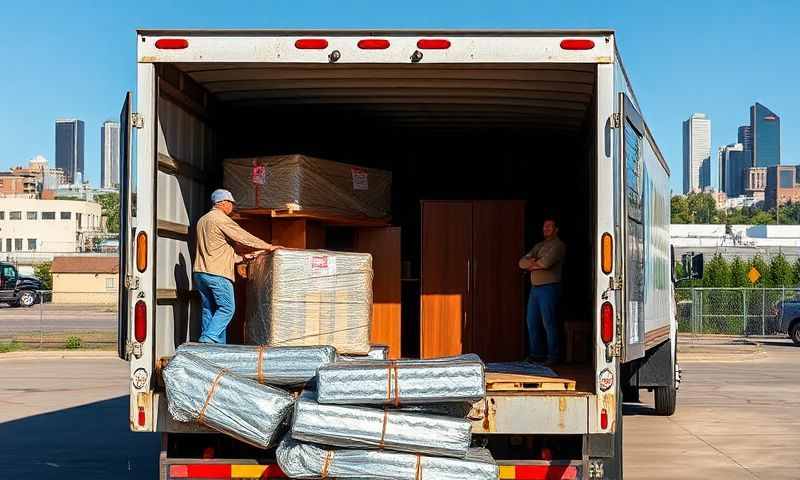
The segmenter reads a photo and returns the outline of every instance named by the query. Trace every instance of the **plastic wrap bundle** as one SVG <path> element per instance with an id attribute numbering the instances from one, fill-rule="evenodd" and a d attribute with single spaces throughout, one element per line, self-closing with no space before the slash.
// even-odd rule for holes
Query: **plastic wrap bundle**
<path id="1" fill-rule="evenodd" d="M 327 450 L 317 445 L 297 442 L 288 435 L 281 441 L 276 452 L 277 461 L 282 471 L 292 478 L 303 479 L 333 478 L 340 479 L 425 480 L 496 480 L 499 476 L 499 469 L 488 450 L 472 448 L 464 459 L 460 459 L 376 450 L 357 450 L 339 449 Z"/>
<path id="2" fill-rule="evenodd" d="M 342 362 L 332 364 L 319 368 L 317 384 L 318 402 L 329 404 L 373 404 L 406 405 L 463 401 L 468 402 L 475 402 L 485 397 L 485 388 L 484 365 L 477 355 L 465 355 L 463 356 L 424 360 L 417 360 Z"/>
<path id="3" fill-rule="evenodd" d="M 389 357 L 389 347 L 385 345 L 372 345 L 370 351 L 365 355 L 337 355 L 337 361 L 343 361 L 347 362 L 352 361 L 387 360 Z"/>
<path id="4" fill-rule="evenodd" d="M 247 343 L 274 346 L 301 346 L 332 345 L 340 353 L 365 355 L 371 350 L 369 341 L 372 309 L 372 258 L 370 254 L 307 250 L 280 249 L 270 255 L 259 256 L 251 265 L 248 281 L 248 299 L 245 331 Z"/>
<path id="5" fill-rule="evenodd" d="M 418 413 L 441 416 L 445 416 L 459 418 L 464 418 L 468 417 L 473 408 L 473 403 L 469 402 L 449 402 L 445 403 L 439 403 L 401 406 L 395 410 L 406 412 Z"/>
<path id="6" fill-rule="evenodd" d="M 236 375 L 255 380 L 263 384 L 282 386 L 293 386 L 305 384 L 314 378 L 320 367 L 334 362 L 336 358 L 336 349 L 330 346 L 290 347 L 273 347 L 238 345 L 188 343 L 182 345 L 177 349 L 177 353 L 189 353 L 220 367 L 226 368 Z"/>
<path id="7" fill-rule="evenodd" d="M 276 210 L 307 210 L 355 216 L 384 217 L 390 215 L 392 172 L 294 154 L 294 155 L 231 159 L 225 160 L 223 165 L 224 187 L 232 192 L 240 208 L 258 208 Z"/>
<path id="8" fill-rule="evenodd" d="M 188 353 L 179 353 L 172 358 L 163 372 L 168 402 L 168 410 L 175 420 L 183 422 L 197 422 L 256 447 L 267 448 L 276 440 L 276 433 L 293 406 L 293 397 L 286 392 L 238 376 L 223 368 L 217 367 L 202 359 Z"/>
<path id="9" fill-rule="evenodd" d="M 294 439 L 313 443 L 352 448 L 372 448 L 463 458 L 468 452 L 471 441 L 471 424 L 468 420 L 383 409 L 353 406 L 325 405 L 316 402 L 313 395 L 306 391 L 296 403 L 292 420 L 291 434 Z"/>

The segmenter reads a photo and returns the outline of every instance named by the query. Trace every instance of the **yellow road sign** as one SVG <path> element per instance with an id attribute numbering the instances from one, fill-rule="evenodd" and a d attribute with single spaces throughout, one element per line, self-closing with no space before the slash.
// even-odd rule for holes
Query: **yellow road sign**
<path id="1" fill-rule="evenodd" d="M 760 273 L 755 267 L 751 267 L 751 268 L 747 275 L 748 278 L 751 283 L 754 284 L 761 278 L 761 274 Z"/>

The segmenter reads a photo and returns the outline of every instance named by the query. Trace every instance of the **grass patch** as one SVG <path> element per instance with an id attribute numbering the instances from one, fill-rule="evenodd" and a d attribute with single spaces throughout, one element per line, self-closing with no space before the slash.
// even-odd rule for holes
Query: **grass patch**
<path id="1" fill-rule="evenodd" d="M 8 342 L 0 342 L 0 353 L 6 353 L 21 350 L 24 346 L 23 344 L 15 340 Z"/>
<path id="2" fill-rule="evenodd" d="M 105 331 L 101 332 L 93 331 L 68 331 L 66 332 L 47 332 L 42 335 L 40 332 L 21 332 L 14 335 L 12 341 L 20 344 L 19 349 L 35 349 L 58 350 L 79 348 L 83 350 L 116 350 L 117 338 L 116 332 L 112 331 Z M 75 344 L 75 338 L 78 346 L 70 346 Z"/>
<path id="3" fill-rule="evenodd" d="M 76 336 L 69 336 L 65 341 L 65 348 L 68 349 L 80 349 L 81 347 L 81 338 Z"/>

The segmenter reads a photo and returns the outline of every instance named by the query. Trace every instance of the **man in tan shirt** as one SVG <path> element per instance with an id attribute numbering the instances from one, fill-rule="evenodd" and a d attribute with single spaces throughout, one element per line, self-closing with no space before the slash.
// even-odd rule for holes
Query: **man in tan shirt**
<path id="1" fill-rule="evenodd" d="M 563 260 L 566 252 L 566 246 L 558 236 L 558 227 L 555 219 L 545 219 L 543 226 L 544 240 L 536 244 L 519 262 L 519 268 L 530 272 L 532 285 L 527 306 L 527 319 L 529 347 L 529 361 L 544 361 L 545 365 L 556 364 L 560 359 L 559 326 L 557 322 L 557 308 L 559 299 Z"/>
<path id="2" fill-rule="evenodd" d="M 211 198 L 214 207 L 197 222 L 196 253 L 193 268 L 193 283 L 200 295 L 202 310 L 202 321 L 200 343 L 226 343 L 226 329 L 232 318 L 235 310 L 234 292 L 233 288 L 235 264 L 244 260 L 235 252 L 234 245 L 248 247 L 257 252 L 244 255 L 247 259 L 264 252 L 271 252 L 279 248 L 264 241 L 248 233 L 229 217 L 234 209 L 235 200 L 230 191 L 219 189 L 213 192 Z"/>

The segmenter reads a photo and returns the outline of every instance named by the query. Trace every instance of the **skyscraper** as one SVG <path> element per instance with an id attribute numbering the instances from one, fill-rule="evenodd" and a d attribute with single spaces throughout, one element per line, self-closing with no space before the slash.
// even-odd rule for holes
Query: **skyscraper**
<path id="1" fill-rule="evenodd" d="M 748 150 L 752 151 L 753 147 L 753 143 L 752 126 L 745 125 L 738 128 L 738 138 L 737 142 L 743 145 L 744 150 Z"/>
<path id="2" fill-rule="evenodd" d="M 118 188 L 119 184 L 119 122 L 105 121 L 101 128 L 101 188 Z"/>
<path id="3" fill-rule="evenodd" d="M 58 119 L 56 122 L 56 133 L 55 137 L 56 147 L 56 167 L 62 169 L 68 182 L 74 182 L 77 174 L 83 177 L 84 171 L 84 122 L 76 119 Z"/>
<path id="4" fill-rule="evenodd" d="M 684 193 L 701 191 L 706 187 L 711 185 L 710 171 L 711 155 L 711 122 L 704 113 L 695 113 L 690 118 L 683 122 L 683 186 Z"/>
<path id="5" fill-rule="evenodd" d="M 738 143 L 719 148 L 719 190 L 726 193 L 728 197 L 735 197 L 743 195 L 746 189 L 747 172 L 751 165 L 750 152 L 744 149 L 744 145 Z"/>
<path id="6" fill-rule="evenodd" d="M 766 107 L 757 102 L 750 108 L 750 114 L 753 144 L 753 167 L 764 167 L 777 166 L 781 164 L 780 138 L 780 117 Z"/>

